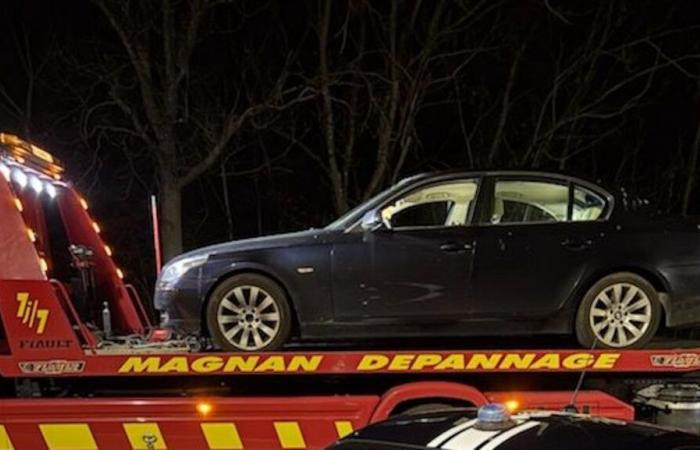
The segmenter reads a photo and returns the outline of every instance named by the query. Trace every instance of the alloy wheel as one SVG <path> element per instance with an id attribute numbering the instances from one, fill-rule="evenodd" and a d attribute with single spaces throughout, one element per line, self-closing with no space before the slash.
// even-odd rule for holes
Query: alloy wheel
<path id="1" fill-rule="evenodd" d="M 597 294 L 591 306 L 589 316 L 589 322 L 596 339 L 606 346 L 611 347 L 622 348 L 630 346 L 642 338 L 652 322 L 652 305 L 649 297 L 641 288 L 629 283 L 616 283 L 606 287 Z"/>
<path id="2" fill-rule="evenodd" d="M 279 333 L 281 322 L 280 310 L 276 299 L 260 287 L 248 285 L 242 285 L 234 288 L 226 294 L 220 303 L 217 312 L 217 322 L 220 330 L 225 339 L 237 348 L 246 351 L 252 351 L 259 350 L 267 346 Z"/>

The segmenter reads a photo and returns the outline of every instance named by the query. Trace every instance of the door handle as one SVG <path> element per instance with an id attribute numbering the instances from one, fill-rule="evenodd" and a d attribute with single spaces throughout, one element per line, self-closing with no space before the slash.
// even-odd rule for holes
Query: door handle
<path id="1" fill-rule="evenodd" d="M 566 238 L 561 242 L 562 246 L 570 250 L 577 251 L 585 250 L 591 247 L 593 243 L 593 241 L 589 239 L 570 239 Z"/>
<path id="2" fill-rule="evenodd" d="M 440 250 L 447 252 L 461 252 L 473 249 L 473 247 L 471 243 L 448 242 L 441 245 Z"/>

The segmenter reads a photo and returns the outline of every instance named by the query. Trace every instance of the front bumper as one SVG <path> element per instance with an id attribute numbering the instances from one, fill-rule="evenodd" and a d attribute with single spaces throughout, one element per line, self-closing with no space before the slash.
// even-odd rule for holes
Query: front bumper
<path id="1" fill-rule="evenodd" d="M 177 287 L 156 289 L 154 300 L 155 308 L 159 311 L 161 319 L 160 327 L 171 330 L 179 335 L 200 335 L 203 327 L 201 323 L 202 313 L 201 309 L 202 305 L 199 295 L 198 289 Z"/>

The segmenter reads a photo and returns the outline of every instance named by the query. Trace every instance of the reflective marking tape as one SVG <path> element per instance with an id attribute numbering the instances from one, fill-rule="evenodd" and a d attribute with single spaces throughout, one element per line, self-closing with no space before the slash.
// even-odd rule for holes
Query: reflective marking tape
<path id="1" fill-rule="evenodd" d="M 161 433 L 157 423 L 125 423 L 123 426 L 126 434 L 133 450 L 166 450 L 167 448 L 165 441 Z"/>
<path id="2" fill-rule="evenodd" d="M 45 442 L 49 450 L 97 450 L 97 446 L 88 424 L 82 423 L 67 423 L 65 424 L 40 424 L 39 427 Z"/>
<path id="3" fill-rule="evenodd" d="M 352 433 L 353 431 L 353 427 L 351 422 L 349 421 L 335 421 L 335 427 L 339 438 L 342 438 Z"/>
<path id="4" fill-rule="evenodd" d="M 14 447 L 4 425 L 0 425 L 0 450 L 14 450 Z"/>
<path id="5" fill-rule="evenodd" d="M 534 427 L 538 426 L 540 422 L 531 421 L 522 423 L 510 429 L 498 431 L 482 431 L 475 428 L 471 428 L 457 435 L 449 441 L 444 444 L 441 448 L 451 450 L 495 450 L 502 444 L 509 439 Z"/>
<path id="6" fill-rule="evenodd" d="M 274 426 L 281 446 L 284 449 L 305 449 L 306 445 L 298 422 L 274 422 Z"/>
<path id="7" fill-rule="evenodd" d="M 488 431 L 482 430 L 472 427 L 461 432 L 440 446 L 439 448 L 449 450 L 475 450 L 502 432 L 503 431 Z"/>
<path id="8" fill-rule="evenodd" d="M 481 450 L 494 450 L 502 444 L 511 438 L 532 428 L 539 426 L 542 422 L 535 421 L 531 421 L 524 424 L 518 427 L 513 428 L 501 434 L 485 445 Z"/>
<path id="9" fill-rule="evenodd" d="M 244 448 L 239 433 L 234 423 L 202 423 L 201 428 L 210 450 L 239 450 Z"/>
<path id="10" fill-rule="evenodd" d="M 436 437 L 432 441 L 427 444 L 427 447 L 431 447 L 433 448 L 438 447 L 449 439 L 453 437 L 459 432 L 463 430 L 468 429 L 476 424 L 477 420 L 473 419 L 457 425 L 452 428 L 447 430 Z"/>

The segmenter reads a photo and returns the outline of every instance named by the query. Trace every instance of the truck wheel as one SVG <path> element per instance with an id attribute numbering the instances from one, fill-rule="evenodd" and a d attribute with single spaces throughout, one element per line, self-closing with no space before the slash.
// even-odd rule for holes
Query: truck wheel
<path id="1" fill-rule="evenodd" d="M 218 348 L 230 351 L 242 351 L 246 352 L 279 350 L 286 342 L 291 331 L 291 318 L 289 305 L 285 294 L 278 284 L 266 277 L 255 274 L 239 274 L 226 279 L 212 292 L 208 302 L 206 314 L 208 329 L 214 343 Z"/>
<path id="2" fill-rule="evenodd" d="M 642 348 L 655 336 L 661 320 L 662 310 L 656 290 L 647 280 L 633 273 L 616 273 L 603 278 L 593 285 L 585 295 L 578 310 L 576 320 L 576 335 L 582 346 L 589 348 Z"/>

